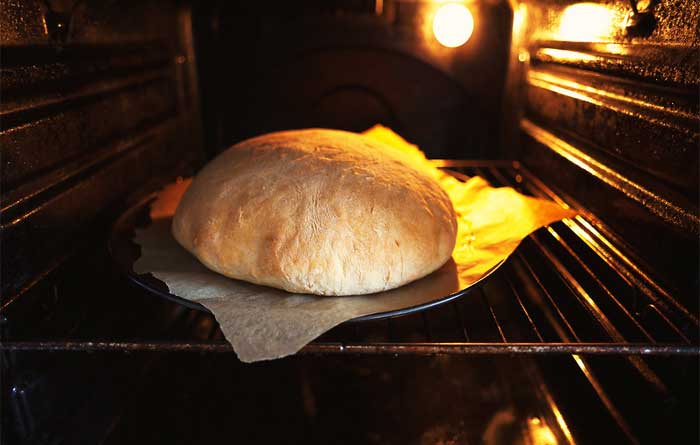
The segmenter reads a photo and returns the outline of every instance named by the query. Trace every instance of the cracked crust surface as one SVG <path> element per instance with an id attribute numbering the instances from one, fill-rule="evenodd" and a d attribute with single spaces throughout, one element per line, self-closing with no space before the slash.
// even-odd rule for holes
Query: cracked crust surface
<path id="1" fill-rule="evenodd" d="M 455 242 L 457 223 L 450 199 L 431 175 L 413 167 L 398 151 L 382 143 L 358 134 L 334 130 L 308 129 L 271 133 L 244 141 L 231 147 L 205 166 L 185 193 L 174 216 L 172 231 L 177 241 L 210 269 L 229 277 L 299 293 L 323 295 L 355 295 L 373 293 L 398 287 L 427 275 L 440 267 L 450 258 Z"/>

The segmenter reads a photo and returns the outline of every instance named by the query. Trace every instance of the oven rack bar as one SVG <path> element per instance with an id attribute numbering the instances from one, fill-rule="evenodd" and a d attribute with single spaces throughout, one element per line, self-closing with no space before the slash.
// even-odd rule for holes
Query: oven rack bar
<path id="1" fill-rule="evenodd" d="M 584 210 L 574 218 L 555 223 L 530 235 L 505 265 L 510 273 L 504 274 L 518 305 L 529 322 L 532 333 L 541 341 L 540 329 L 543 322 L 534 322 L 528 311 L 536 310 L 532 303 L 536 300 L 540 310 L 547 312 L 546 323 L 553 327 L 559 339 L 564 342 L 599 341 L 590 338 L 590 333 L 581 333 L 582 328 L 594 328 L 603 333 L 603 340 L 615 343 L 633 342 L 698 344 L 699 317 L 686 309 L 682 303 L 636 266 L 635 261 L 615 246 L 620 242 L 609 229 L 593 215 Z M 523 193 L 550 200 L 566 205 L 576 204 L 571 197 L 563 198 L 516 161 L 510 164 L 485 162 L 481 164 L 444 161 L 441 165 L 466 176 L 480 175 L 495 186 L 510 186 Z M 571 314 L 578 311 L 588 313 L 588 323 L 572 320 Z M 537 288 L 536 298 L 520 298 L 523 288 Z M 565 286 L 555 293 L 555 282 Z M 492 319 L 501 331 L 498 318 Z M 517 283 L 512 283 L 512 277 L 520 277 Z M 568 311 L 562 308 L 568 304 Z"/>
<path id="2" fill-rule="evenodd" d="M 543 354 L 697 355 L 700 350 L 697 316 L 689 312 L 671 295 L 640 270 L 616 248 L 604 226 L 590 215 L 583 215 L 563 222 L 555 223 L 532 234 L 489 280 L 460 299 L 417 313 L 396 318 L 358 323 L 345 323 L 326 333 L 304 348 L 303 352 L 319 353 L 414 354 Z M 113 336 L 102 329 L 105 323 L 90 319 L 73 323 L 74 330 L 53 339 L 40 332 L 4 338 L 10 342 L 0 343 L 0 350 L 96 350 L 231 351 L 211 315 L 173 305 L 169 325 L 162 334 L 142 335 L 126 330 Z M 511 186 L 525 193 L 564 203 L 572 201 L 556 194 L 519 164 L 511 161 L 440 161 L 458 177 L 480 175 L 496 186 Z M 103 312 L 107 323 L 121 327 L 122 312 Z M 48 304 L 54 301 L 59 309 L 61 292 L 54 287 L 54 294 L 40 299 Z M 633 363 L 645 375 L 652 375 L 640 361 Z M 144 324 L 151 326 L 149 311 L 144 308 Z M 101 301 L 96 294 L 90 301 Z"/>
<path id="3" fill-rule="evenodd" d="M 398 355 L 403 354 L 420 355 L 507 354 L 566 354 L 595 355 L 615 354 L 628 355 L 700 355 L 700 347 L 674 344 L 594 343 L 549 343 L 529 342 L 507 343 L 475 342 L 455 342 L 437 343 L 312 343 L 304 347 L 300 352 L 306 354 L 355 354 Z M 124 352 L 232 352 L 233 348 L 228 343 L 178 342 L 129 342 L 34 341 L 30 342 L 5 342 L 0 345 L 0 350 L 11 351 L 37 351 L 52 352 L 56 351 L 97 352 L 101 351 Z"/>
<path id="4" fill-rule="evenodd" d="M 550 225 L 531 235 L 491 278 L 462 298 L 424 311 L 400 317 L 356 323 L 343 323 L 300 350 L 304 356 L 362 357 L 461 356 L 522 359 L 521 364 L 542 357 L 544 362 L 578 367 L 595 395 L 629 438 L 639 437 L 629 423 L 635 412 L 620 395 L 631 390 L 607 379 L 604 364 L 612 360 L 626 367 L 625 381 L 648 383 L 642 389 L 666 404 L 677 399 L 678 387 L 668 371 L 682 363 L 693 363 L 700 355 L 698 313 L 683 306 L 681 297 L 646 274 L 624 248 L 625 243 L 592 215 L 583 211 L 580 216 Z M 103 353 L 132 354 L 176 352 L 206 354 L 229 354 L 233 353 L 212 315 L 139 293 L 120 282 L 112 288 L 96 288 L 85 291 L 83 267 L 79 256 L 61 268 L 79 271 L 54 273 L 40 286 L 0 308 L 0 327 L 5 341 L 0 340 L 0 357 L 9 368 L 25 359 L 34 362 L 34 369 L 46 369 L 71 357 L 79 358 L 83 354 Z M 449 168 L 459 179 L 480 174 L 494 186 L 511 186 L 526 194 L 543 197 L 579 208 L 573 200 L 548 186 L 515 161 L 442 161 L 440 166 Z M 37 322 L 20 324 L 29 315 Z M 633 392 L 642 388 L 629 383 Z M 536 385 L 547 390 L 544 382 Z"/>

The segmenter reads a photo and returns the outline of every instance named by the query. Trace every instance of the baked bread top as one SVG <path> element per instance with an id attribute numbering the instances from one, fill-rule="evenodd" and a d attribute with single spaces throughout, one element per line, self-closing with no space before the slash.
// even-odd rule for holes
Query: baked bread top
<path id="1" fill-rule="evenodd" d="M 172 232 L 177 241 L 210 269 L 229 277 L 300 293 L 323 295 L 355 295 L 379 292 L 401 286 L 435 271 L 450 258 L 455 242 L 457 224 L 451 201 L 430 172 L 416 168 L 398 150 L 365 136 L 337 130 L 307 129 L 271 133 L 240 142 L 222 153 L 203 168 L 183 196 L 173 219 Z"/>

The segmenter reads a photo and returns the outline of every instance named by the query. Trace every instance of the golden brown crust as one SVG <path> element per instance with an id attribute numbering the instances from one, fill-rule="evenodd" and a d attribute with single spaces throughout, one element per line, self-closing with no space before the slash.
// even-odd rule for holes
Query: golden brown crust
<path id="1" fill-rule="evenodd" d="M 333 130 L 309 129 L 272 133 L 244 141 L 228 149 L 207 165 L 197 176 L 179 204 L 173 222 L 173 233 L 177 241 L 209 268 L 230 277 L 300 293 L 327 295 L 349 295 L 373 293 L 397 287 L 427 275 L 441 266 L 450 258 L 454 246 L 457 226 L 453 208 L 448 196 L 431 176 L 408 166 L 397 152 L 379 142 L 357 134 Z"/>

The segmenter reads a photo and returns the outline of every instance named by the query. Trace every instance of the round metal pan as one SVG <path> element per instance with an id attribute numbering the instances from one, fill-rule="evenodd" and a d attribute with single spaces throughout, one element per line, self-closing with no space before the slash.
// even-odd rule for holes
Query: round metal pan
<path id="1" fill-rule="evenodd" d="M 166 284 L 149 274 L 137 274 L 133 269 L 133 265 L 140 255 L 140 247 L 133 242 L 135 228 L 146 228 L 150 223 L 149 211 L 150 205 L 156 198 L 155 192 L 131 206 L 117 219 L 112 228 L 109 240 L 109 251 L 111 256 L 127 278 L 137 285 L 157 296 L 164 298 L 189 308 L 209 313 L 211 312 L 202 305 L 194 301 L 186 299 L 170 293 Z M 465 296 L 471 291 L 478 287 L 502 265 L 504 261 L 501 261 L 489 270 L 477 281 L 466 287 L 446 295 L 442 295 L 424 303 L 394 310 L 366 315 L 352 319 L 345 323 L 352 323 L 397 317 L 421 311 L 441 305 Z"/>

